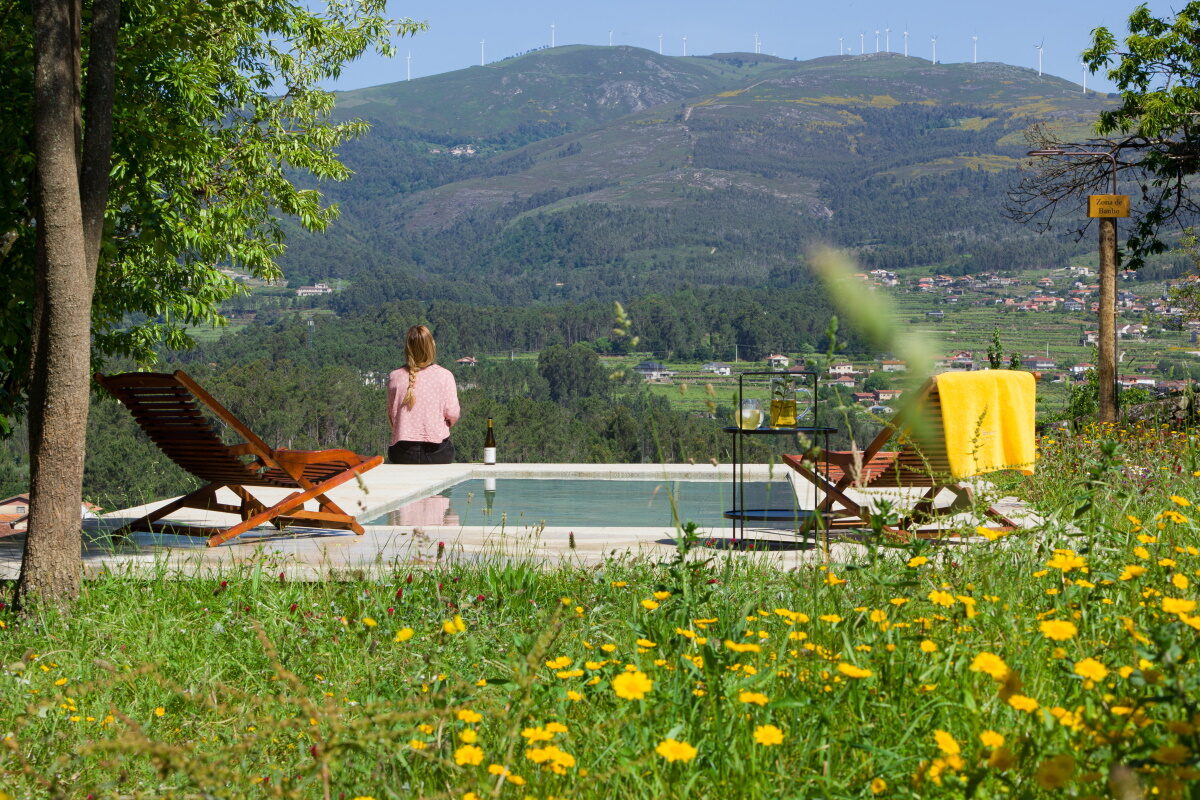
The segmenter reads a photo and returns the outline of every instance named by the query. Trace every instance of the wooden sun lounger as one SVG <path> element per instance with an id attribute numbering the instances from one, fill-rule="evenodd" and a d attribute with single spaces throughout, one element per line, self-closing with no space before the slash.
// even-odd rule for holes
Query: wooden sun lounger
<path id="1" fill-rule="evenodd" d="M 160 531 L 208 538 L 208 546 L 216 546 L 269 521 L 279 530 L 294 524 L 353 531 L 361 536 L 363 527 L 324 493 L 382 463 L 382 456 L 364 457 L 347 450 L 302 451 L 270 448 L 246 426 L 184 373 L 129 373 L 107 376 L 96 373 L 95 380 L 129 408 L 141 428 L 175 464 L 204 481 L 206 485 L 113 532 L 120 537 L 132 531 Z M 184 507 L 239 515 L 242 521 L 225 529 L 158 522 L 164 517 Z M 254 497 L 246 487 L 269 487 L 295 490 L 270 506 Z M 204 406 L 244 441 L 234 445 L 224 444 L 203 411 Z M 219 502 L 216 491 L 227 487 L 241 501 L 236 505 Z M 317 502 L 317 511 L 304 508 L 307 501 Z"/>
<path id="2" fill-rule="evenodd" d="M 870 528 L 871 509 L 868 504 L 855 501 L 847 493 L 850 489 L 927 488 L 926 492 L 890 532 L 900 534 L 914 533 L 916 527 L 937 517 L 948 516 L 973 510 L 976 502 L 971 487 L 952 477 L 945 443 L 940 398 L 935 377 L 930 378 L 862 451 L 816 451 L 803 455 L 783 455 L 782 460 L 809 482 L 814 484 L 823 497 L 818 509 L 832 514 L 831 528 Z M 990 505 L 981 513 L 1000 524 L 999 530 L 1013 530 L 1017 525 Z M 956 495 L 948 506 L 936 506 L 936 498 L 944 488 Z M 882 450 L 894 438 L 899 438 L 900 448 L 894 451 Z"/>

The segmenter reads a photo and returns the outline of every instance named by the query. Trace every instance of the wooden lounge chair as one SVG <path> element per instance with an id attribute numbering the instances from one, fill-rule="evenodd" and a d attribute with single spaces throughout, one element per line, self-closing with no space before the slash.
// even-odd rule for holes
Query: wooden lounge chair
<path id="1" fill-rule="evenodd" d="M 820 499 L 818 508 L 832 518 L 827 524 L 831 528 L 870 528 L 871 509 L 868 502 L 854 500 L 847 492 L 858 489 L 921 488 L 927 489 L 896 526 L 886 528 L 891 534 L 922 535 L 915 528 L 936 518 L 976 510 L 973 489 L 954 476 L 948 456 L 937 376 L 933 376 L 905 401 L 904 407 L 862 451 L 815 451 L 802 455 L 783 455 L 782 460 L 816 488 Z M 1014 530 L 1017 525 L 992 506 L 977 510 L 1000 526 L 994 530 Z M 955 496 L 949 505 L 936 506 L 937 496 L 944 490 L 950 490 Z M 887 451 L 882 449 L 894 439 L 899 439 L 899 450 Z"/>
<path id="2" fill-rule="evenodd" d="M 161 531 L 208 538 L 208 546 L 215 546 L 270 521 L 279 531 L 292 524 L 347 530 L 362 535 L 363 526 L 326 496 L 327 491 L 382 463 L 382 456 L 364 457 L 347 450 L 302 451 L 270 448 L 245 425 L 207 393 L 183 371 L 172 373 L 130 373 L 108 376 L 95 374 L 96 381 L 129 408 L 141 428 L 172 461 L 207 484 L 114 532 L 119 537 L 133 531 Z M 183 507 L 238 514 L 242 521 L 228 528 L 206 528 L 158 521 Z M 295 490 L 271 506 L 255 498 L 245 487 L 273 487 Z M 240 444 L 226 445 L 204 413 L 204 406 L 243 440 Z M 216 491 L 226 487 L 241 501 L 236 505 L 219 502 Z M 307 510 L 304 503 L 315 500 L 319 510 Z"/>

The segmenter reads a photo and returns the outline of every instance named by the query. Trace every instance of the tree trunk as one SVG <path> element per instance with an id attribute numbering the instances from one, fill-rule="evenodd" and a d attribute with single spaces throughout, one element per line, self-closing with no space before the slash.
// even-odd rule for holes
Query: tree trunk
<path id="1" fill-rule="evenodd" d="M 88 60 L 88 76 L 85 100 L 86 117 L 80 174 L 81 207 L 85 242 L 85 260 L 94 280 L 103 234 L 111 167 L 112 131 L 115 83 L 116 46 L 120 12 L 120 0 L 95 0 L 92 7 L 92 22 Z"/>
<path id="2" fill-rule="evenodd" d="M 79 60 L 81 11 L 77 0 L 35 0 L 33 5 L 35 45 L 34 140 L 38 218 L 37 290 L 30 400 L 30 516 L 16 600 L 22 606 L 43 602 L 64 605 L 80 593 L 80 527 L 82 484 L 89 392 L 91 309 L 110 158 L 114 62 L 118 7 L 114 0 L 104 0 L 96 5 L 93 56 L 89 65 L 89 121 L 83 172 L 87 195 L 81 202 Z M 90 218 L 85 236 L 85 204 Z"/>

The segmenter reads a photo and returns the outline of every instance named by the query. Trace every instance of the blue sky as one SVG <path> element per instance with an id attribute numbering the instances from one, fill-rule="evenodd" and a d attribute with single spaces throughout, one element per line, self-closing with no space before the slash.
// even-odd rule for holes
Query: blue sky
<path id="1" fill-rule="evenodd" d="M 552 2 L 548 0 L 521 0 L 515 4 L 483 0 L 390 0 L 389 14 L 429 22 L 429 31 L 398 42 L 399 54 L 391 60 L 370 56 L 350 65 L 332 89 L 348 89 L 404 80 L 409 52 L 413 78 L 479 65 L 481 39 L 488 62 L 549 44 L 553 22 L 557 44 L 607 44 L 611 29 L 613 42 L 658 50 L 658 35 L 663 33 L 663 53 L 682 56 L 684 34 L 689 55 L 753 50 L 757 32 L 763 53 L 804 59 L 837 54 L 840 36 L 846 48 L 858 51 L 861 32 L 868 52 L 875 52 L 875 31 L 879 29 L 879 49 L 885 48 L 885 28 L 891 27 L 891 50 L 902 53 L 904 29 L 909 31 L 909 55 L 931 58 L 931 36 L 936 35 L 939 62 L 971 61 L 973 34 L 978 36 L 978 59 L 1037 68 L 1037 44 L 1044 41 L 1044 71 L 1077 82 L 1083 80 L 1079 56 L 1093 28 L 1103 25 L 1122 35 L 1134 2 L 1059 0 L 993 0 L 989 2 L 942 0 L 913 0 L 907 3 L 860 0 L 825 2 L 760 0 L 732 3 L 709 0 L 610 0 L 606 2 Z M 1112 85 L 1101 76 L 1089 76 L 1088 88 L 1110 90 Z M 1148 4 L 1156 14 L 1168 15 L 1174 5 L 1157 0 Z"/>

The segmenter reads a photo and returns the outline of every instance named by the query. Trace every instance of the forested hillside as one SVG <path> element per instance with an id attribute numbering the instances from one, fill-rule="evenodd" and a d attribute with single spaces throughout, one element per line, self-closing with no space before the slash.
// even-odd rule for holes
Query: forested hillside
<path id="1" fill-rule="evenodd" d="M 1021 132 L 1035 120 L 1081 134 L 1109 100 L 1056 77 L 1002 64 L 938 64 L 888 53 L 795 62 L 749 53 L 678 59 L 631 47 L 575 47 L 545 50 L 489 65 L 339 95 L 339 113 L 369 118 L 375 130 L 343 153 L 358 174 L 345 185 L 322 187 L 342 205 L 343 217 L 333 231 L 321 237 L 296 236 L 284 261 L 293 285 L 332 278 L 351 280 L 368 303 L 382 287 L 390 300 L 407 296 L 509 304 L 562 300 L 617 299 L 696 286 L 763 285 L 794 268 L 807 247 L 818 241 L 852 247 L 865 265 L 890 268 L 934 264 L 973 270 L 1059 264 L 1080 245 L 1034 234 L 1001 216 L 1005 190 L 1027 147 Z"/>

